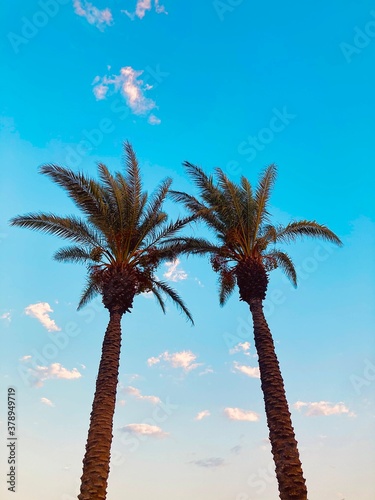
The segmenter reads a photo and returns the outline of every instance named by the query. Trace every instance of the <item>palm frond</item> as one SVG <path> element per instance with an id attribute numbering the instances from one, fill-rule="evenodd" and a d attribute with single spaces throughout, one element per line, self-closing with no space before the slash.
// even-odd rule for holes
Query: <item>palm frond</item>
<path id="1" fill-rule="evenodd" d="M 221 247 L 212 243 L 204 238 L 189 237 L 182 236 L 174 238 L 169 238 L 163 243 L 170 244 L 176 244 L 176 254 L 185 254 L 189 257 L 189 254 L 195 255 L 210 254 L 214 254 L 220 252 Z"/>
<path id="2" fill-rule="evenodd" d="M 126 162 L 126 182 L 128 186 L 129 190 L 129 201 L 131 205 L 132 209 L 132 218 L 134 222 L 138 221 L 139 213 L 139 204 L 141 197 L 142 190 L 142 186 L 140 172 L 137 158 L 131 145 L 129 142 L 125 142 Z"/>
<path id="3" fill-rule="evenodd" d="M 276 250 L 263 254 L 263 259 L 267 268 L 267 263 L 270 265 L 271 269 L 276 267 L 280 268 L 296 288 L 297 284 L 297 276 L 296 272 L 295 267 L 289 255 L 282 251 Z"/>
<path id="4" fill-rule="evenodd" d="M 181 298 L 175 290 L 169 286 L 166 282 L 162 281 L 153 280 L 153 284 L 158 288 L 164 292 L 174 303 L 178 309 L 182 311 L 190 322 L 194 325 L 194 321 L 190 312 Z"/>
<path id="5" fill-rule="evenodd" d="M 253 242 L 257 237 L 258 231 L 261 225 L 268 222 L 269 214 L 267 210 L 268 201 L 269 201 L 272 189 L 276 179 L 277 172 L 276 165 L 272 164 L 266 168 L 261 177 L 258 184 L 255 194 L 255 209 L 256 215 L 255 219 L 253 237 Z"/>
<path id="6" fill-rule="evenodd" d="M 87 261 L 92 261 L 92 255 L 89 250 L 79 246 L 70 246 L 59 249 L 54 255 L 53 258 L 58 261 L 62 262 L 83 263 L 87 263 Z"/>
<path id="7" fill-rule="evenodd" d="M 48 176 L 58 185 L 67 191 L 68 195 L 74 202 L 78 208 L 91 218 L 95 222 L 97 226 L 102 228 L 106 226 L 106 221 L 108 214 L 108 207 L 104 200 L 105 194 L 99 183 L 94 180 L 87 177 L 80 173 L 75 173 L 69 169 L 52 164 L 46 164 L 39 169 L 41 173 Z"/>
<path id="8" fill-rule="evenodd" d="M 318 237 L 322 239 L 341 246 L 342 243 L 335 233 L 334 233 L 324 225 L 319 224 L 314 221 L 301 220 L 303 221 L 299 221 L 293 222 L 289 224 L 283 228 L 279 229 L 277 236 L 277 242 L 290 242 L 296 239 L 301 236 Z"/>
<path id="9" fill-rule="evenodd" d="M 228 270 L 229 271 L 225 270 L 220 272 L 219 277 L 219 297 L 220 305 L 223 307 L 233 292 L 236 284 L 236 279 L 233 272 Z"/>
<path id="10" fill-rule="evenodd" d="M 89 278 L 88 279 L 86 285 L 83 291 L 78 305 L 77 310 L 79 310 L 90 302 L 94 297 L 100 293 L 100 291 L 95 283 Z"/>
<path id="11" fill-rule="evenodd" d="M 161 294 L 154 284 L 153 286 L 152 288 L 152 292 L 156 299 L 164 314 L 166 314 L 166 308 L 165 303 Z"/>
<path id="12" fill-rule="evenodd" d="M 87 244 L 97 246 L 101 246 L 101 236 L 91 226 L 75 216 L 64 217 L 60 217 L 53 214 L 39 213 L 31 213 L 21 216 L 16 216 L 10 220 L 10 224 L 14 226 L 23 227 L 41 231 L 50 234 L 61 237 L 65 239 L 69 239 L 77 243 Z"/>

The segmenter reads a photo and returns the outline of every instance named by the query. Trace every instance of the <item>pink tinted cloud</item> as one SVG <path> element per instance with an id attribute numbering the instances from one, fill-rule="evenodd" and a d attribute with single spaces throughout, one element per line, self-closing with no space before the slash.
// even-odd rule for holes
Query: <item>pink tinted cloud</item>
<path id="1" fill-rule="evenodd" d="M 307 416 L 328 416 L 344 414 L 350 417 L 355 416 L 343 402 L 333 403 L 325 401 L 315 402 L 307 402 L 297 401 L 293 406 L 296 410 L 301 411 L 301 409 L 305 409 L 304 414 Z"/>
<path id="2" fill-rule="evenodd" d="M 211 414 L 209 410 L 203 410 L 196 415 L 195 419 L 196 421 L 200 421 L 204 419 L 205 418 L 209 417 Z"/>
<path id="3" fill-rule="evenodd" d="M 152 357 L 147 360 L 148 365 L 151 366 L 160 363 L 161 360 L 164 360 L 174 368 L 182 368 L 185 372 L 189 372 L 197 368 L 203 364 L 201 363 L 195 363 L 197 356 L 191 351 L 182 351 L 174 353 L 170 353 L 166 350 L 157 357 Z"/>
<path id="4" fill-rule="evenodd" d="M 249 410 L 245 410 L 238 408 L 234 408 L 228 407 L 224 409 L 224 413 L 227 418 L 231 420 L 256 422 L 260 419 L 259 415 L 255 412 Z"/>
<path id="5" fill-rule="evenodd" d="M 147 11 L 151 11 L 152 7 L 152 0 L 137 0 L 136 8 L 134 12 L 130 12 L 126 10 L 121 11 L 126 14 L 129 18 L 133 20 L 137 17 L 140 19 L 143 19 Z M 154 0 L 154 6 L 155 12 L 159 14 L 162 13 L 168 14 L 167 13 L 164 6 L 159 4 L 159 0 Z"/>
<path id="6" fill-rule="evenodd" d="M 157 426 L 144 423 L 135 423 L 133 424 L 129 424 L 121 428 L 120 427 L 120 431 L 125 432 L 129 434 L 141 436 L 147 436 L 161 438 L 167 437 L 168 433 L 164 432 L 161 428 Z"/>
<path id="7" fill-rule="evenodd" d="M 145 92 L 153 88 L 151 85 L 145 83 L 140 77 L 144 72 L 143 70 L 136 70 L 129 66 L 120 68 L 120 73 L 116 75 L 100 77 L 96 76 L 93 82 L 93 92 L 97 100 L 102 100 L 107 98 L 109 93 L 113 93 L 120 92 L 127 104 L 133 114 L 143 116 L 148 115 L 148 122 L 153 125 L 159 124 L 162 121 L 154 115 L 149 113 L 157 107 L 156 103 L 151 99 L 145 96 Z"/>
<path id="8" fill-rule="evenodd" d="M 103 31 L 106 26 L 110 26 L 113 22 L 112 14 L 109 8 L 104 9 L 100 10 L 88 1 L 84 0 L 73 0 L 73 4 L 75 13 L 79 16 L 84 17 L 91 24 L 95 26 L 100 30 Z"/>
<path id="9" fill-rule="evenodd" d="M 157 404 L 161 402 L 160 398 L 156 396 L 150 396 L 142 395 L 140 390 L 136 388 L 131 386 L 126 386 L 123 390 L 124 393 L 132 396 L 139 400 L 142 400 L 147 401 L 153 404 Z"/>

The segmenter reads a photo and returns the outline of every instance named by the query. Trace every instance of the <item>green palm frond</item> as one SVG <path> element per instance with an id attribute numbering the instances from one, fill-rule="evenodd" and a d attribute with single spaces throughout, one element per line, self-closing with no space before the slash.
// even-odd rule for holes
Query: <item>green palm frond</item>
<path id="1" fill-rule="evenodd" d="M 235 276 L 233 272 L 229 270 L 222 270 L 219 275 L 219 297 L 220 305 L 223 306 L 227 301 L 233 292 L 236 284 L 236 280 Z"/>
<path id="2" fill-rule="evenodd" d="M 179 309 L 183 312 L 192 325 L 194 325 L 194 321 L 190 312 L 181 298 L 175 290 L 169 286 L 166 282 L 162 281 L 153 280 L 153 285 L 158 289 L 159 289 L 172 300 L 177 307 Z"/>
<path id="3" fill-rule="evenodd" d="M 94 297 L 100 293 L 100 291 L 95 283 L 89 278 L 88 279 L 86 285 L 81 295 L 77 310 L 79 310 L 90 302 Z"/>
<path id="4" fill-rule="evenodd" d="M 278 230 L 277 237 L 277 242 L 285 242 L 289 243 L 301 236 L 317 237 L 335 244 L 342 245 L 341 240 L 329 229 L 324 225 L 319 224 L 314 221 L 309 221 L 304 220 L 300 221 L 293 222 L 284 227 Z"/>
<path id="5" fill-rule="evenodd" d="M 142 186 L 140 172 L 137 158 L 131 145 L 129 142 L 125 142 L 126 162 L 126 182 L 128 186 L 129 197 L 129 201 L 131 209 L 132 218 L 134 225 L 138 220 L 140 215 L 139 206 L 142 190 Z"/>
<path id="6" fill-rule="evenodd" d="M 91 251 L 79 246 L 70 246 L 59 249 L 54 255 L 53 258 L 58 261 L 64 262 L 81 263 L 86 263 L 93 260 Z"/>
<path id="7" fill-rule="evenodd" d="M 173 179 L 167 178 L 160 183 L 157 189 L 150 198 L 142 214 L 139 225 L 139 234 L 142 239 L 146 237 L 149 233 L 154 232 L 154 236 L 158 227 L 166 220 L 167 216 L 161 209 L 168 193 L 172 180 Z"/>
<path id="8" fill-rule="evenodd" d="M 214 244 L 207 240 L 203 238 L 189 237 L 182 236 L 174 238 L 168 238 L 165 243 L 172 243 L 176 244 L 178 250 L 178 254 L 186 254 L 188 257 L 190 254 L 195 255 L 200 255 L 209 253 L 214 254 L 220 252 L 220 246 Z"/>
<path id="9" fill-rule="evenodd" d="M 172 190 L 168 192 L 170 196 L 176 203 L 182 203 L 189 212 L 195 215 L 206 223 L 208 227 L 215 231 L 223 233 L 226 229 L 226 225 L 221 222 L 218 217 L 215 213 L 214 208 L 208 207 L 189 194 L 177 191 Z"/>
<path id="10" fill-rule="evenodd" d="M 276 179 L 277 172 L 276 165 L 272 164 L 267 167 L 261 176 L 255 194 L 255 213 L 256 215 L 254 224 L 253 241 L 255 241 L 257 237 L 260 226 L 265 223 L 269 221 L 269 214 L 267 210 L 267 206 L 269 201 L 272 189 Z"/>
<path id="11" fill-rule="evenodd" d="M 297 276 L 295 267 L 289 255 L 282 251 L 276 250 L 263 254 L 263 261 L 265 262 L 265 266 L 269 265 L 271 269 L 278 267 L 280 268 L 292 283 L 295 286 L 297 286 Z"/>
<path id="12" fill-rule="evenodd" d="M 152 290 L 152 292 L 156 299 L 158 303 L 164 314 L 166 314 L 166 308 L 164 300 L 161 294 L 155 285 L 153 285 Z"/>
<path id="13" fill-rule="evenodd" d="M 90 179 L 80 173 L 75 173 L 70 169 L 51 164 L 46 164 L 39 169 L 41 173 L 48 176 L 58 185 L 64 189 L 75 203 L 77 207 L 93 220 L 98 227 L 106 227 L 105 223 L 108 212 L 108 207 L 105 201 L 105 193 L 99 184 L 92 179 Z"/>
<path id="14" fill-rule="evenodd" d="M 76 216 L 63 217 L 59 217 L 53 214 L 39 213 L 31 213 L 21 216 L 16 216 L 10 220 L 10 224 L 14 226 L 23 227 L 41 231 L 50 234 L 61 237 L 65 239 L 69 239 L 77 243 L 86 244 L 96 246 L 101 246 L 101 236 L 90 226 Z"/>

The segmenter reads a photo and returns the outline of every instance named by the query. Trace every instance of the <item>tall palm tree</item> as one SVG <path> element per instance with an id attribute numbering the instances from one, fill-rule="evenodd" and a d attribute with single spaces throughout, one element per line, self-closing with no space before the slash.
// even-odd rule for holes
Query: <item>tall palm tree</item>
<path id="1" fill-rule="evenodd" d="M 289 223 L 285 226 L 272 225 L 268 208 L 268 204 L 276 176 L 276 165 L 270 165 L 261 176 L 259 183 L 254 193 L 248 180 L 242 176 L 239 185 L 232 183 L 221 169 L 216 169 L 216 181 L 213 176 L 207 176 L 201 168 L 185 162 L 186 169 L 199 191 L 200 199 L 182 192 L 171 191 L 172 198 L 176 201 L 184 204 L 191 214 L 201 218 L 215 234 L 218 242 L 213 243 L 201 238 L 187 237 L 183 238 L 187 253 L 210 254 L 212 267 L 219 274 L 220 304 L 223 305 L 238 284 L 240 298 L 249 305 L 253 320 L 255 345 L 259 360 L 260 375 L 270 439 L 281 500 L 301 500 L 307 498 L 307 490 L 300 460 L 281 373 L 272 336 L 263 312 L 263 302 L 265 298 L 269 279 L 268 273 L 279 267 L 293 283 L 297 284 L 296 270 L 291 259 L 286 252 L 274 245 L 292 242 L 301 236 L 317 237 L 341 245 L 339 238 L 325 226 L 313 221 L 302 220 Z"/>
<path id="2" fill-rule="evenodd" d="M 106 498 L 107 481 L 109 473 L 110 453 L 118 376 L 121 338 L 121 317 L 132 309 L 134 296 L 143 292 L 152 291 L 161 308 L 165 312 L 164 296 L 169 296 L 192 323 L 191 314 L 177 293 L 165 282 L 156 278 L 155 271 L 160 262 L 175 258 L 178 245 L 168 242 L 169 238 L 174 237 L 193 217 L 180 218 L 173 222 L 167 222 L 168 216 L 162 209 L 172 179 L 165 179 L 151 197 L 143 191 L 137 159 L 130 144 L 126 142 L 126 175 L 118 172 L 113 176 L 105 165 L 98 164 L 99 182 L 79 173 L 54 165 L 43 166 L 40 171 L 64 189 L 83 214 L 84 218 L 73 216 L 62 217 L 49 213 L 32 213 L 15 217 L 11 221 L 12 225 L 38 230 L 70 240 L 72 245 L 58 250 L 54 256 L 57 261 L 87 264 L 88 273 L 87 282 L 80 300 L 79 309 L 97 294 L 101 294 L 103 303 L 109 312 L 109 322 L 104 338 L 91 416 L 81 481 L 80 500 L 102 500 Z"/>

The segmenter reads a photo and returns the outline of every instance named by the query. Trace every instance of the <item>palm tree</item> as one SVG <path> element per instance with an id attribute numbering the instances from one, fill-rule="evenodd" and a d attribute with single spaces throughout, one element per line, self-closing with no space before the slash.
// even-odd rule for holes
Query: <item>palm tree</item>
<path id="1" fill-rule="evenodd" d="M 38 230 L 70 240 L 73 244 L 57 251 L 54 257 L 57 261 L 87 264 L 88 273 L 87 283 L 82 294 L 78 308 L 82 307 L 97 294 L 101 294 L 103 303 L 109 312 L 109 322 L 104 338 L 91 416 L 81 481 L 80 500 L 102 500 L 106 498 L 107 481 L 109 473 L 110 453 L 118 376 L 121 338 L 121 319 L 124 314 L 131 311 L 134 297 L 143 292 L 151 291 L 165 313 L 164 295 L 168 296 L 193 323 L 191 314 L 177 293 L 165 282 L 156 278 L 155 271 L 160 262 L 175 258 L 178 247 L 176 243 L 169 243 L 168 239 L 175 236 L 193 217 L 180 218 L 173 222 L 167 222 L 168 216 L 162 209 L 172 179 L 165 179 L 150 198 L 143 190 L 137 159 L 130 144 L 126 142 L 126 174 L 117 173 L 113 176 L 105 165 L 98 164 L 99 182 L 79 173 L 54 165 L 43 166 L 40 171 L 64 189 L 85 217 L 70 216 L 62 217 L 49 213 L 32 213 L 15 217 L 11 221 L 12 225 Z"/>
<path id="2" fill-rule="evenodd" d="M 271 223 L 268 208 L 270 196 L 276 177 L 276 166 L 271 164 L 264 172 L 254 193 L 248 180 L 242 176 L 239 185 L 232 183 L 220 168 L 216 169 L 216 182 L 213 176 L 207 176 L 201 168 L 185 162 L 186 169 L 199 191 L 200 199 L 182 192 L 171 191 L 171 196 L 175 201 L 183 203 L 191 214 L 201 218 L 214 233 L 219 243 L 213 243 L 202 238 L 187 237 L 183 238 L 186 252 L 194 254 L 210 253 L 212 268 L 219 274 L 220 304 L 224 305 L 237 283 L 240 298 L 249 305 L 253 320 L 255 345 L 259 360 L 260 375 L 270 440 L 274 459 L 281 500 L 307 499 L 307 490 L 300 460 L 281 373 L 272 336 L 263 312 L 263 302 L 265 298 L 269 279 L 268 275 L 271 270 L 280 268 L 296 287 L 297 280 L 295 267 L 287 253 L 274 245 L 295 241 L 300 236 L 316 237 L 341 245 L 339 238 L 325 226 L 313 221 L 304 220 L 292 222 L 284 226 L 276 226 Z"/>

